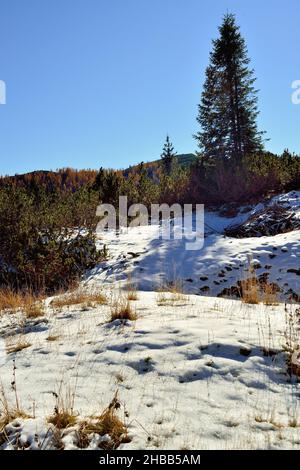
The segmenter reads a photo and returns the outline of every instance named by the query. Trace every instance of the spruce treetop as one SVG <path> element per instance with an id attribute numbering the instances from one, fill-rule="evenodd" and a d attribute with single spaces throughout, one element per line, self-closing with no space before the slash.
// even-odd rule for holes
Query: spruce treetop
<path id="1" fill-rule="evenodd" d="M 169 135 L 167 135 L 165 143 L 163 149 L 163 153 L 161 154 L 161 158 L 162 164 L 164 171 L 166 174 L 170 174 L 172 171 L 174 165 L 176 154 L 173 145 L 170 140 Z"/>
<path id="2" fill-rule="evenodd" d="M 233 14 L 226 14 L 219 29 L 219 37 L 212 42 L 213 46 L 210 56 L 210 62 L 208 66 L 197 119 L 202 129 L 195 136 L 201 153 L 206 160 L 238 161 L 245 156 L 259 152 L 263 150 L 263 132 L 258 131 L 256 122 L 258 114 L 257 99 L 257 91 L 254 86 L 255 82 L 254 71 L 249 67 L 250 61 L 245 41 L 241 34 L 240 29 Z"/>

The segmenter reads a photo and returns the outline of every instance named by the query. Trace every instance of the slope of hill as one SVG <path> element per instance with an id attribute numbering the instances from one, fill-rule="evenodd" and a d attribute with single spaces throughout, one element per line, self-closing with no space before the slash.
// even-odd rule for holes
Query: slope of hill
<path id="1" fill-rule="evenodd" d="M 190 154 L 181 154 L 176 156 L 175 158 L 176 158 L 179 165 L 183 167 L 187 167 L 194 163 L 196 160 L 196 155 L 192 153 L 188 153 Z M 155 160 L 155 162 L 159 162 L 159 160 Z"/>
<path id="2" fill-rule="evenodd" d="M 110 259 L 97 272 L 99 283 L 106 282 L 111 283 L 120 282 L 130 276 L 139 288 L 145 290 L 154 290 L 167 285 L 176 280 L 181 283 L 184 291 L 189 293 L 212 296 L 225 295 L 231 296 L 233 292 L 237 292 L 236 286 L 245 276 L 251 262 L 255 267 L 256 276 L 262 280 L 266 279 L 278 287 L 279 297 L 286 300 L 300 299 L 299 280 L 299 263 L 300 259 L 299 230 L 295 230 L 288 233 L 279 233 L 273 236 L 249 237 L 238 239 L 223 235 L 226 227 L 245 221 L 255 213 L 261 211 L 262 207 L 272 205 L 272 199 L 255 206 L 241 209 L 237 215 L 231 218 L 222 216 L 217 212 L 205 211 L 205 238 L 203 248 L 194 252 L 185 250 L 186 238 L 166 240 L 159 237 L 159 227 L 155 225 L 131 228 L 120 233 L 115 236 L 109 232 L 102 235 L 100 246 L 106 243 L 110 252 Z M 273 197 L 273 202 L 280 202 L 282 207 L 288 203 L 289 211 L 299 217 L 300 213 L 300 193 L 294 192 L 287 195 Z"/>
<path id="3" fill-rule="evenodd" d="M 215 212 L 206 212 L 204 247 L 197 251 L 187 251 L 184 246 L 185 240 L 158 239 L 159 224 L 122 230 L 117 234 L 105 232 L 98 245 L 106 244 L 110 254 L 109 260 L 88 273 L 77 291 L 46 299 L 39 316 L 32 318 L 22 310 L 2 312 L 0 326 L 0 373 L 1 377 L 0 402 L 5 403 L 4 415 L 0 415 L 0 449 L 112 449 L 299 449 L 300 310 L 291 293 L 299 296 L 299 230 L 273 235 L 238 239 L 224 236 L 224 229 L 234 223 L 247 223 L 248 218 L 272 203 L 280 204 L 296 216 L 300 215 L 300 193 L 292 192 L 241 210 L 235 217 L 227 218 Z M 249 261 L 256 274 L 280 287 L 274 298 L 257 299 L 257 303 L 216 297 L 249 274 Z M 101 416 L 112 416 L 112 403 L 118 419 L 119 436 L 100 423 Z M 121 313 L 130 311 L 131 319 L 120 319 Z M 94 302 L 95 295 L 101 294 L 101 302 Z"/>
<path id="4" fill-rule="evenodd" d="M 189 154 L 180 154 L 175 157 L 180 167 L 186 168 L 193 164 L 196 160 L 197 159 L 196 155 L 192 153 L 187 153 Z M 149 162 L 142 162 L 144 167 L 151 171 L 158 167 L 160 165 L 161 159 L 157 159 Z M 137 164 L 131 166 L 127 168 L 123 171 L 126 176 L 130 171 L 138 171 L 140 167 L 141 164 Z"/>

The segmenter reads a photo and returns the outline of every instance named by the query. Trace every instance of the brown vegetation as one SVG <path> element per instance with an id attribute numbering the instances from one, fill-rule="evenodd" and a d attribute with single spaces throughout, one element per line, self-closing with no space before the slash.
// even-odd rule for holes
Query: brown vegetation
<path id="1" fill-rule="evenodd" d="M 109 321 L 111 322 L 119 319 L 120 320 L 129 320 L 133 321 L 137 319 L 137 315 L 135 311 L 131 305 L 128 299 L 125 299 L 121 297 L 119 297 L 112 302 L 110 310 L 111 310 L 110 317 Z"/>
<path id="2" fill-rule="evenodd" d="M 6 311 L 9 313 L 14 313 L 18 311 L 22 312 L 25 316 L 25 317 L 30 319 L 39 317 L 44 315 L 43 297 L 41 295 L 37 296 L 30 292 L 16 292 L 13 290 L 8 288 L 4 288 L 0 290 L 0 312 Z"/>
<path id="3" fill-rule="evenodd" d="M 121 405 L 118 398 L 118 393 L 116 392 L 109 406 L 104 410 L 100 416 L 95 418 L 92 422 L 86 422 L 81 425 L 81 440 L 83 435 L 86 436 L 93 433 L 99 434 L 101 436 L 109 435 L 110 439 L 101 442 L 99 446 L 105 450 L 113 450 L 118 448 L 121 443 L 130 442 L 126 425 L 123 423 L 117 415 L 117 411 Z"/>
<path id="4" fill-rule="evenodd" d="M 51 302 L 51 306 L 56 309 L 61 309 L 67 307 L 78 305 L 86 303 L 90 305 L 105 304 L 107 303 L 107 299 L 105 295 L 100 292 L 87 292 L 79 290 L 74 292 L 70 294 L 65 294 L 56 298 Z"/>

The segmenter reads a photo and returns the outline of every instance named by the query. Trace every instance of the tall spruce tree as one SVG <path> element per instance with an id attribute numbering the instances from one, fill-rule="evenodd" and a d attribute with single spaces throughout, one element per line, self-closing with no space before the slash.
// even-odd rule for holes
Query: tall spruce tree
<path id="1" fill-rule="evenodd" d="M 165 174 L 170 175 L 174 167 L 175 161 L 176 153 L 168 135 L 167 135 L 165 143 L 163 148 L 163 152 L 161 155 L 161 160 L 162 164 Z"/>
<path id="2" fill-rule="evenodd" d="M 222 24 L 219 29 L 220 37 L 213 41 L 213 49 L 210 55 L 210 63 L 206 71 L 206 78 L 197 120 L 202 129 L 195 135 L 202 157 L 206 160 L 230 160 L 236 163 L 244 156 L 263 150 L 263 132 L 258 131 L 256 121 L 258 115 L 257 100 L 257 91 L 254 86 L 255 79 L 253 70 L 249 68 L 249 60 L 245 41 L 240 32 L 233 14 L 226 14 Z"/>

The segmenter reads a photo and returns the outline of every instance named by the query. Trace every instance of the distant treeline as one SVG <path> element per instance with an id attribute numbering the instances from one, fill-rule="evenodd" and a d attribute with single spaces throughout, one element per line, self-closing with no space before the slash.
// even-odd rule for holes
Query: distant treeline
<path id="1" fill-rule="evenodd" d="M 64 221 L 70 226 L 86 223 L 91 224 L 93 211 L 100 202 L 117 204 L 119 195 L 127 195 L 130 203 L 143 203 L 148 206 L 152 203 L 203 203 L 217 206 L 226 203 L 240 204 L 254 201 L 271 193 L 296 189 L 300 189 L 300 157 L 285 150 L 281 156 L 268 152 L 262 152 L 244 157 L 238 161 L 232 160 L 225 161 L 221 160 L 213 161 L 204 159 L 200 156 L 192 158 L 189 165 L 181 165 L 175 154 L 171 156 L 170 169 L 166 170 L 163 163 L 163 159 L 147 163 L 141 163 L 124 170 L 115 170 L 100 168 L 100 170 L 75 170 L 70 168 L 60 169 L 55 172 L 49 171 L 38 171 L 21 175 L 0 177 L 0 191 L 9 188 L 21 188 L 29 195 L 37 200 L 45 199 L 59 201 L 63 202 L 70 210 Z"/>
<path id="2" fill-rule="evenodd" d="M 96 170 L 77 170 L 70 168 L 65 168 L 55 171 L 38 171 L 12 176 L 5 176 L 0 178 L 0 187 L 11 186 L 26 188 L 26 189 L 34 191 L 35 189 L 39 190 L 42 188 L 48 192 L 63 191 L 74 191 L 93 182 L 95 179 L 97 172 Z"/>

